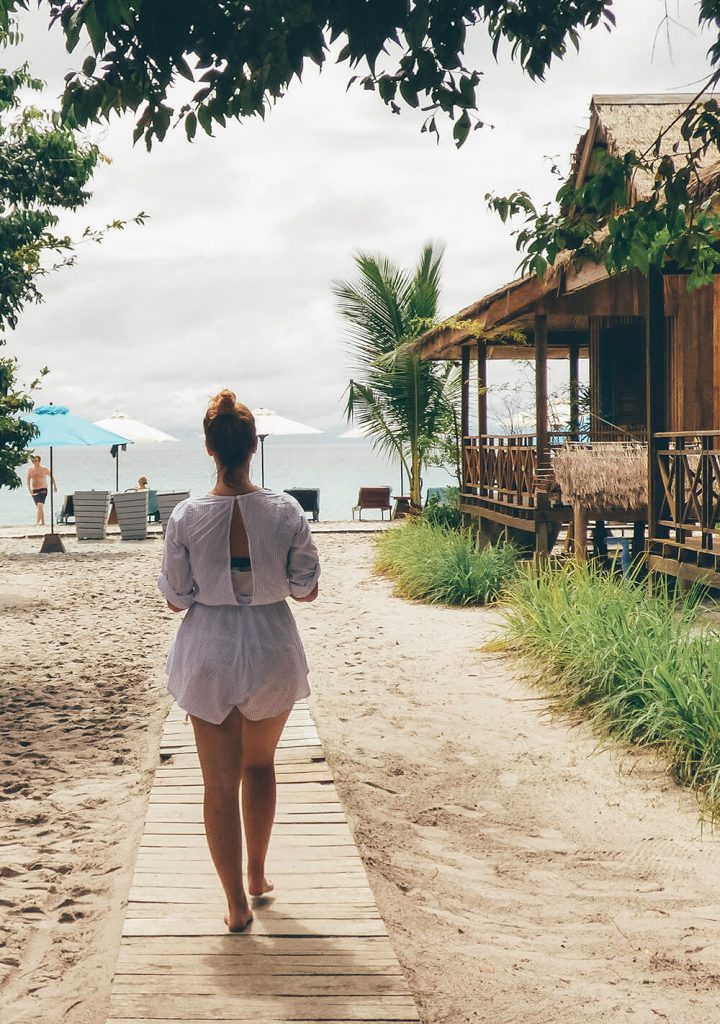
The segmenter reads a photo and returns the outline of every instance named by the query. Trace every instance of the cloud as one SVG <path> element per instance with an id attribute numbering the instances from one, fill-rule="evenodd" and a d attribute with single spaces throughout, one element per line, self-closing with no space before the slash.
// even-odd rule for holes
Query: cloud
<path id="1" fill-rule="evenodd" d="M 384 252 L 399 262 L 414 262 L 423 243 L 432 238 L 447 243 L 442 308 L 450 314 L 512 277 L 518 260 L 509 229 L 485 209 L 484 193 L 525 188 L 540 200 L 550 199 L 556 187 L 546 155 L 559 155 L 563 165 L 585 125 L 591 93 L 679 90 L 703 74 L 708 37 L 672 30 L 673 61 L 662 38 L 652 59 L 653 37 L 665 11 L 661 0 L 618 0 L 616 32 L 595 31 L 584 38 L 580 51 L 553 65 L 545 84 L 534 84 L 510 61 L 505 47 L 495 63 L 481 29 L 470 33 L 469 57 L 486 70 L 481 86 L 482 114 L 493 125 L 474 133 L 462 151 L 455 151 L 447 124 L 440 146 L 419 132 L 422 115 L 410 111 L 394 117 L 375 96 L 355 87 L 346 93 L 347 66 L 331 66 L 293 87 L 265 122 L 230 125 L 213 139 L 200 137 L 190 146 L 178 131 L 150 153 L 131 145 L 129 120 L 115 121 L 101 132 L 101 146 L 113 161 L 97 171 L 93 202 L 65 225 L 75 229 L 146 210 L 152 216 L 147 225 L 111 236 L 103 246 L 83 246 L 77 266 L 45 282 L 45 304 L 27 310 L 9 342 L 28 378 L 42 364 L 52 368 L 41 395 L 95 419 L 117 408 L 169 431 L 195 435 L 208 394 L 229 383 L 249 405 L 263 405 L 336 434 L 341 428 L 341 397 L 351 370 L 329 282 L 353 274 L 352 253 L 359 249 Z M 43 13 L 24 16 L 25 48 L 36 72 L 49 80 L 49 94 L 57 95 L 69 63 L 57 31 L 46 32 Z M 679 19 L 695 30 L 696 5 L 680 0 Z"/>

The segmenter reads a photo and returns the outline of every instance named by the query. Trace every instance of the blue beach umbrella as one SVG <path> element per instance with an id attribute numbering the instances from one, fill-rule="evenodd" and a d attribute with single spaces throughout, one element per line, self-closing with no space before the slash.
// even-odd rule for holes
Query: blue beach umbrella
<path id="1" fill-rule="evenodd" d="M 53 448 L 68 446 L 110 446 L 131 443 L 127 438 L 97 426 L 93 423 L 71 414 L 67 407 L 50 405 L 36 407 L 32 412 L 23 415 L 21 419 L 35 425 L 39 432 L 32 442 L 33 447 L 48 447 L 50 451 L 50 470 L 53 474 Z M 50 491 L 51 534 L 54 533 L 54 519 L 53 488 L 51 484 Z"/>

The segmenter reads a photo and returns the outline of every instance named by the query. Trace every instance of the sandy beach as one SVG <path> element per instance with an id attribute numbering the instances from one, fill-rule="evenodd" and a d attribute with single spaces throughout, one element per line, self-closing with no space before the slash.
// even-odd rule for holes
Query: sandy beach
<path id="1" fill-rule="evenodd" d="M 132 545 L 67 542 L 67 556 L 37 556 L 39 540 L 0 541 L 0 615 L 2 622 L 3 684 L 0 696 L 0 999 L 3 1023 L 34 1021 L 102 1022 L 122 923 L 122 904 L 130 884 L 135 848 L 156 761 L 160 729 L 169 705 L 161 669 L 163 654 L 175 624 L 156 597 L 153 572 L 162 548 L 158 540 Z"/>
<path id="2" fill-rule="evenodd" d="M 708 1024 L 720 1007 L 720 910 L 716 890 L 720 846 L 707 830 L 701 835 L 694 797 L 677 788 L 651 757 L 601 750 L 586 730 L 551 721 L 514 661 L 478 650 L 498 630 L 499 612 L 413 606 L 392 597 L 388 582 L 371 575 L 371 537 L 328 534 L 318 537 L 325 565 L 320 602 L 295 608 L 312 665 L 313 712 L 379 906 L 425 1023 L 568 1024 L 620 1021 Z M 69 545 L 68 556 L 39 558 L 36 540 L 0 540 L 0 591 L 5 681 L 0 695 L 0 878 L 0 999 L 3 1024 L 103 1024 L 127 890 L 167 703 L 161 666 L 175 622 L 154 591 L 160 542 Z"/>

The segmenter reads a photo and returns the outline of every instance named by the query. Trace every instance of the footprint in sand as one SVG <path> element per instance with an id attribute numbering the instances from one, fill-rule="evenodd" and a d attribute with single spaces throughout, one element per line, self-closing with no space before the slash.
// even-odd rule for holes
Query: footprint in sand
<path id="1" fill-rule="evenodd" d="M 59 923 L 65 924 L 72 923 L 78 920 L 81 920 L 85 918 L 85 913 L 81 911 L 66 911 L 59 916 Z"/>

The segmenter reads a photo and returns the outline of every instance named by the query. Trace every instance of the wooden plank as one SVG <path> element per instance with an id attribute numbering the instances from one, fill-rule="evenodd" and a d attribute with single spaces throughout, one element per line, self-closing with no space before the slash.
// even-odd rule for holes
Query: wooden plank
<path id="1" fill-rule="evenodd" d="M 335 824 L 345 824 L 345 818 L 343 813 L 332 808 L 327 808 L 320 806 L 310 807 L 305 804 L 280 810 L 276 813 L 275 824 L 300 823 Z M 203 808 L 196 803 L 192 804 L 179 804 L 155 803 L 148 806 L 147 823 L 168 823 L 203 824 Z"/>
<path id="2" fill-rule="evenodd" d="M 302 803 L 309 805 L 330 805 L 334 808 L 341 808 L 336 792 L 332 789 L 317 783 L 317 789 L 309 791 L 299 786 L 285 787 L 278 793 L 278 807 L 284 806 L 289 807 Z M 149 799 L 149 804 L 171 803 L 197 803 L 203 798 L 203 785 L 192 784 L 184 787 L 174 786 L 164 786 L 152 793 Z"/>
<path id="3" fill-rule="evenodd" d="M 337 879 L 333 873 L 318 872 L 314 875 L 309 875 L 305 870 L 293 874 L 285 867 L 277 865 L 278 870 L 271 873 L 276 883 L 276 895 L 291 896 L 296 892 L 316 893 L 320 897 L 318 890 L 339 889 L 367 888 L 367 878 L 362 868 L 337 872 L 343 876 Z M 184 870 L 180 873 L 170 871 L 162 872 L 159 868 L 137 871 L 133 880 L 133 885 L 145 888 L 155 886 L 163 888 L 174 888 L 178 887 L 193 888 L 219 887 L 220 884 L 209 864 L 206 870 Z"/>
<path id="4" fill-rule="evenodd" d="M 126 951 L 148 955 L 164 954 L 179 957 L 190 955 L 229 955 L 256 956 L 265 958 L 283 956 L 313 956 L 330 953 L 334 956 L 345 956 L 349 960 L 394 956 L 388 936 L 377 937 L 336 936 L 330 944 L 324 938 L 312 935 L 302 936 L 267 936 L 253 933 L 251 943 L 246 943 L 247 936 L 226 933 L 204 936 L 152 936 L 122 937 L 121 952 Z"/>
<path id="5" fill-rule="evenodd" d="M 362 1017 L 362 1022 L 377 1021 L 387 1024 L 391 1021 L 395 1024 L 413 1024 L 420 1019 L 416 1016 L 386 1017 Z M 332 1020 L 322 1017 L 317 1017 L 312 1021 L 305 1020 L 301 1024 L 315 1024 L 315 1021 L 322 1021 L 322 1024 L 348 1024 L 351 1020 L 355 1024 L 359 1024 L 359 1018 L 355 1016 L 346 1016 L 341 1019 L 336 1018 Z M 148 1017 L 119 1017 L 115 1016 L 107 1019 L 114 1024 L 147 1024 Z M 298 1020 L 294 1017 L 284 1018 L 263 1016 L 262 1018 L 253 1017 L 253 1024 L 277 1024 L 281 1020 Z M 171 1019 L 164 1017 L 152 1016 L 153 1024 L 181 1024 L 177 1018 Z M 223 1024 L 245 1024 L 247 1017 L 229 1017 L 225 1016 L 221 1018 Z M 203 1024 L 204 1019 L 192 1018 L 192 1024 Z M 182 1024 L 190 1024 L 185 1019 Z"/>
<path id="6" fill-rule="evenodd" d="M 257 996 L 259 987 L 256 976 L 230 973 L 223 975 L 141 975 L 124 973 L 116 975 L 112 991 L 117 994 L 125 993 L 146 995 L 154 993 L 167 995 L 186 994 L 195 996 L 216 995 L 219 987 L 224 995 L 238 997 Z M 407 988 L 403 976 L 387 976 L 370 974 L 357 976 L 344 975 L 341 989 L 335 976 L 309 976 L 301 974 L 286 977 L 264 976 L 261 984 L 265 996 L 333 996 L 337 998 L 340 993 L 343 998 L 361 996 L 407 995 Z"/>
<path id="7" fill-rule="evenodd" d="M 109 1020 L 126 1019 L 157 1019 L 160 1011 L 165 1019 L 190 1021 L 256 1020 L 262 1017 L 275 1021 L 298 1020 L 327 1020 L 330 1016 L 339 1020 L 384 1021 L 405 1021 L 418 1019 L 412 999 L 408 995 L 330 998 L 296 997 L 286 1000 L 270 996 L 247 997 L 241 1000 L 217 994 L 213 996 L 185 994 L 157 996 L 122 992 L 112 995 Z"/>
<path id="8" fill-rule="evenodd" d="M 219 884 L 191 885 L 187 884 L 187 879 L 178 879 L 176 885 L 145 884 L 138 882 L 130 889 L 129 902 L 134 903 L 187 904 L 212 906 L 223 911 L 223 893 Z M 365 881 L 359 877 L 353 885 L 345 883 L 341 886 L 309 889 L 299 888 L 290 891 L 283 885 L 282 890 L 282 906 L 300 910 L 309 905 L 323 906 L 326 910 L 329 904 L 334 910 L 341 905 L 355 905 L 365 908 L 375 908 L 368 895 Z"/>
<path id="9" fill-rule="evenodd" d="M 224 896 L 210 858 L 203 828 L 203 785 L 190 727 L 175 709 L 167 724 L 161 749 L 167 756 L 156 773 L 134 872 L 112 993 L 109 1024 L 173 1024 L 214 1021 L 274 1024 L 284 1021 L 331 1024 L 418 1021 L 417 1012 L 378 911 L 310 717 L 304 707 L 292 715 L 278 753 L 278 804 L 267 869 L 276 887 L 270 896 L 252 901 L 255 919 L 240 936 L 228 933 L 223 920 Z"/>
<path id="10" fill-rule="evenodd" d="M 285 919 L 273 920 L 258 916 L 246 932 L 233 937 L 240 941 L 243 935 L 247 937 L 258 935 L 287 937 L 309 935 L 326 938 L 343 937 L 370 937 L 383 936 L 387 933 L 381 921 L 309 918 L 305 920 Z M 208 936 L 225 934 L 227 930 L 220 913 L 204 918 L 186 914 L 175 916 L 126 918 L 122 935 L 131 936 Z"/>
<path id="11" fill-rule="evenodd" d="M 310 847 L 309 842 L 304 844 L 304 849 L 296 852 L 292 843 L 272 843 L 269 862 L 275 863 L 284 873 L 296 871 L 310 874 L 316 872 L 321 875 L 329 871 L 347 871 L 364 870 L 361 859 L 352 845 L 330 845 L 322 841 L 319 847 Z M 137 867 L 143 870 L 177 872 L 178 866 L 168 862 L 168 853 L 164 847 L 141 847 L 138 853 Z M 197 846 L 182 849 L 183 864 L 180 870 L 187 872 L 203 871 L 207 869 L 214 869 L 207 850 Z M 318 849 L 318 857 L 312 857 L 312 851 Z"/>
<path id="12" fill-rule="evenodd" d="M 268 872 L 272 864 L 272 877 L 283 892 L 304 886 L 308 888 L 332 888 L 347 884 L 352 886 L 359 883 L 367 884 L 367 878 L 361 860 L 348 860 L 338 864 L 330 862 L 319 864 L 306 862 L 296 865 L 290 859 L 283 861 L 274 859 L 269 862 Z M 157 863 L 145 863 L 137 868 L 137 884 L 144 884 L 145 880 L 153 878 L 164 878 L 180 885 L 215 878 L 215 872 L 211 863 L 195 863 L 176 872 Z"/>
<path id="13" fill-rule="evenodd" d="M 195 975 L 217 977 L 228 975 L 247 977 L 261 975 L 265 977 L 277 974 L 282 976 L 331 977 L 347 976 L 356 977 L 405 977 L 393 955 L 383 956 L 364 954 L 361 961 L 347 955 L 317 954 L 294 955 L 278 954 L 274 955 L 204 954 L 175 955 L 149 952 L 135 953 L 124 947 L 119 954 L 116 976 L 133 977 L 144 975 L 191 977 Z"/>
<path id="14" fill-rule="evenodd" d="M 179 848 L 186 850 L 195 847 L 205 850 L 206 846 L 205 836 L 199 833 L 174 836 L 160 833 L 145 835 L 142 840 L 141 850 L 174 848 Z M 353 842 L 352 837 L 340 833 L 331 835 L 315 832 L 311 835 L 305 835 L 301 846 L 306 849 L 313 847 L 327 848 L 332 846 L 343 847 Z M 286 845 L 292 845 L 293 831 L 291 827 L 283 836 L 291 841 Z M 283 845 L 277 841 L 279 837 L 274 835 L 271 850 Z"/>
<path id="15" fill-rule="evenodd" d="M 278 822 L 273 829 L 279 834 L 294 835 L 298 837 L 306 835 L 321 835 L 344 836 L 350 842 L 352 838 L 348 826 L 343 822 L 297 824 L 285 822 Z M 204 838 L 204 827 L 201 822 L 159 822 L 147 821 L 143 835 L 169 835 L 186 836 L 199 835 Z"/>

